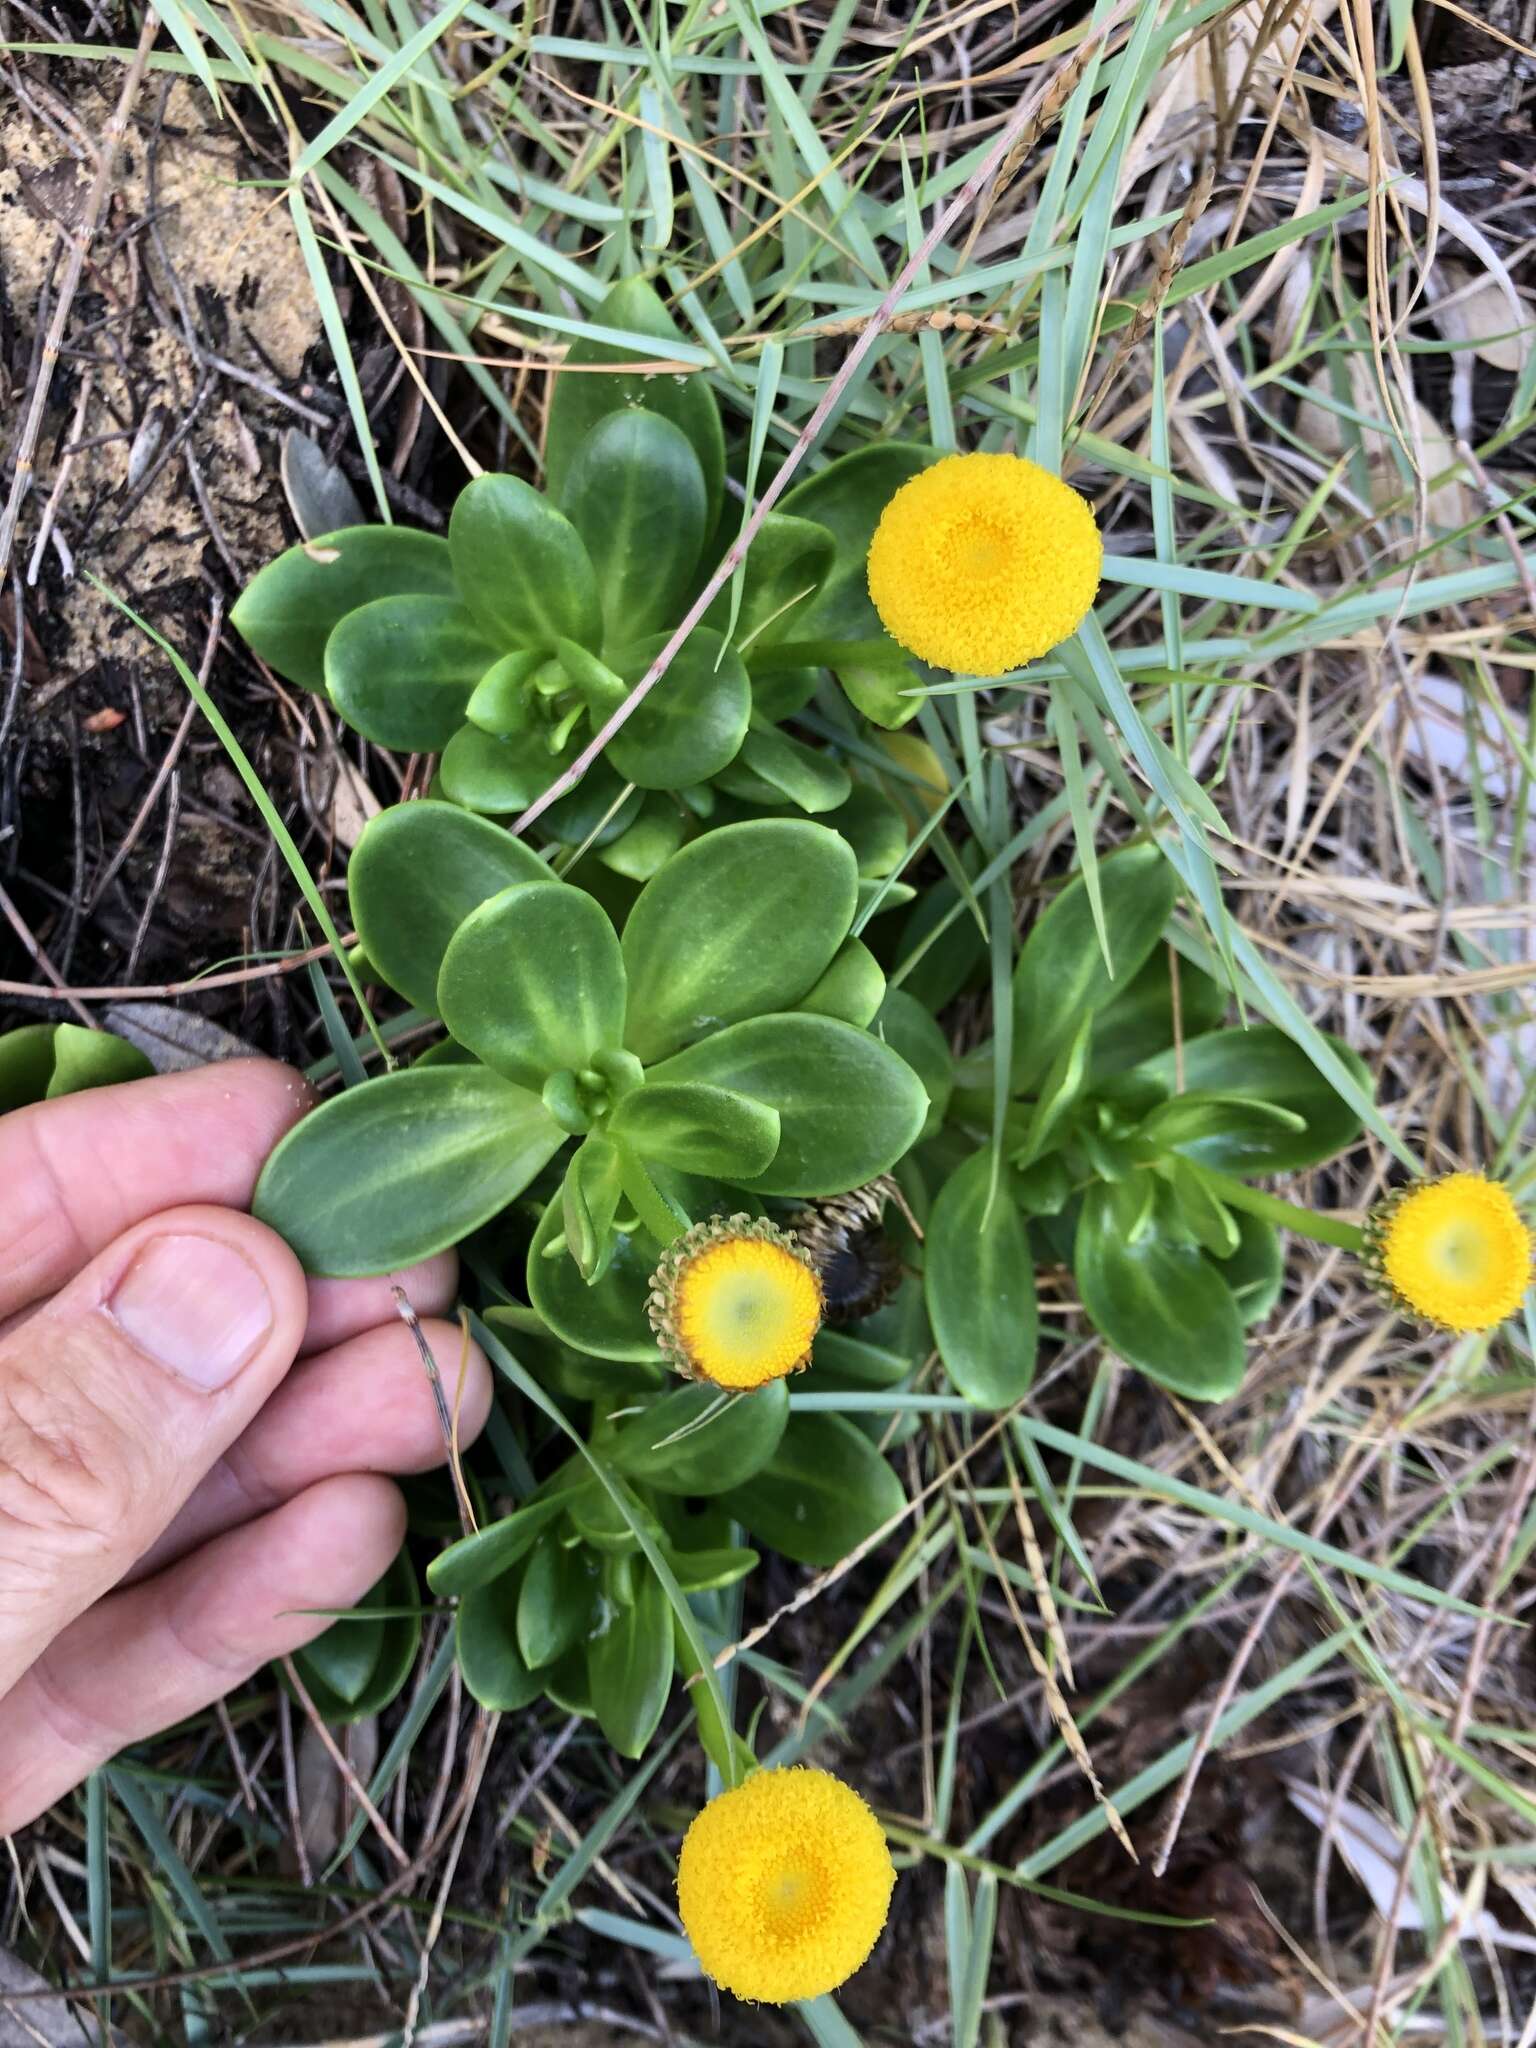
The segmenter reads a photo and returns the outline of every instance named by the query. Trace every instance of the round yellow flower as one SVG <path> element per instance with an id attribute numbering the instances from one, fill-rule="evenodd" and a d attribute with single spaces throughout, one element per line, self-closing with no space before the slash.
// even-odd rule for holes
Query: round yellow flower
<path id="1" fill-rule="evenodd" d="M 1056 475 L 1025 459 L 1009 454 L 973 453 L 946 457 L 906 482 L 887 503 L 869 549 L 867 587 L 885 628 L 902 647 L 935 666 L 978 676 L 997 676 L 1039 657 L 1074 633 L 1095 601 L 1104 550 L 1089 502 Z"/>
<path id="2" fill-rule="evenodd" d="M 777 2003 L 817 1997 L 838 1987 L 865 1962 L 884 1926 L 896 1877 L 882 1830 L 872 1811 L 856 1792 L 823 1770 L 796 1767 L 761 1771 L 711 1801 L 690 1825 L 679 1859 L 678 1894 L 681 1918 L 705 1973 L 737 1998 Z"/>
<path id="3" fill-rule="evenodd" d="M 1534 1240 L 1506 1187 L 1480 1174 L 1459 1173 L 1393 1193 L 1373 1211 L 1367 1227 L 1367 1261 L 1397 1307 L 1447 1329 L 1463 1332 L 1489 1329 L 1519 1308 L 1530 1279 Z"/>
<path id="4" fill-rule="evenodd" d="M 669 1249 L 653 1278 L 647 1309 L 660 1346 L 678 1372 L 732 1390 L 752 1390 L 806 1366 L 825 1305 L 819 1275 L 795 1237 L 770 1223 L 741 1214 L 693 1226 Z"/>

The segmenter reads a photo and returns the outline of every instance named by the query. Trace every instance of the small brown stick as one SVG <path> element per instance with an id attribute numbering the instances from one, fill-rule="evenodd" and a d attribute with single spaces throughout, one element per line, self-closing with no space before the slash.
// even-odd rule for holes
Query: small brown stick
<path id="1" fill-rule="evenodd" d="M 291 973 L 313 961 L 329 957 L 333 950 L 328 941 L 282 959 L 247 968 L 170 983 L 83 987 L 66 987 L 49 964 L 41 959 L 29 944 L 29 950 L 55 983 L 51 991 L 30 983 L 0 980 L 0 996 L 55 999 L 78 1005 L 79 1001 L 167 1000 Z M 355 935 L 344 934 L 344 945 Z"/>
<path id="2" fill-rule="evenodd" d="M 358 1776 L 319 1713 L 305 1687 L 291 1655 L 282 1659 L 284 1674 L 323 1746 L 350 1793 L 369 1820 L 383 1846 L 401 1868 L 408 1867 L 411 1859 L 369 1797 Z"/>
<path id="3" fill-rule="evenodd" d="M 52 531 L 75 457 L 88 443 L 82 443 L 83 430 L 93 390 L 95 371 L 93 366 L 82 377 L 79 397 L 55 481 L 40 522 L 35 547 L 28 566 L 26 580 L 29 587 L 35 587 L 48 541 Z"/>
<path id="4" fill-rule="evenodd" d="M 31 957 L 52 984 L 60 1000 L 66 1001 L 86 1028 L 95 1029 L 95 1021 L 74 992 L 67 989 L 57 968 L 34 936 L 4 888 L 0 885 L 0 912 L 12 928 Z M 24 983 L 20 988 L 21 993 L 37 993 Z"/>
<path id="5" fill-rule="evenodd" d="M 422 1362 L 432 1394 L 445 1449 L 463 1533 L 467 1536 L 476 1533 L 478 1526 L 463 1476 L 459 1449 L 458 1410 L 468 1352 L 468 1334 L 466 1325 L 458 1385 L 452 1411 L 448 1404 L 440 1371 L 417 1314 L 404 1289 L 397 1283 L 391 1283 L 391 1291 L 398 1313 L 412 1336 Z"/>
<path id="6" fill-rule="evenodd" d="M 158 17 L 152 6 L 146 10 L 143 27 L 116 106 L 103 131 L 100 162 L 86 199 L 77 233 L 73 234 L 56 305 L 44 342 L 39 369 L 18 442 L 11 491 L 0 521 L 0 581 L 8 569 L 22 506 L 31 486 L 36 448 L 73 301 L 81 279 L 89 246 L 94 238 L 114 178 L 120 144 L 141 85 L 158 28 Z"/>
<path id="7" fill-rule="evenodd" d="M 1091 29 L 1068 67 L 1021 102 L 972 176 L 935 219 L 934 224 L 911 255 L 854 344 L 734 542 L 652 665 L 569 767 L 508 828 L 518 836 L 579 781 L 663 676 L 720 591 L 743 561 L 760 527 L 791 481 L 856 372 L 892 319 L 901 299 L 937 247 L 1050 108 L 1064 103 L 1060 79 L 1113 33 L 1128 12 L 1133 0 L 1122 0 L 1112 13 Z"/>

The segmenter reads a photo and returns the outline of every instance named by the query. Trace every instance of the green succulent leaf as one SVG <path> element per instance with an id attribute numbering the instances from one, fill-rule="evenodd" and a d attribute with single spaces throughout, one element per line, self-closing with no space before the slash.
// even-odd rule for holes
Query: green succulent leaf
<path id="1" fill-rule="evenodd" d="M 741 767 L 770 790 L 776 800 L 785 800 L 814 815 L 835 810 L 847 800 L 852 786 L 847 770 L 828 753 L 812 748 L 780 730 L 759 728 L 748 732 L 741 745 L 738 759 Z"/>
<path id="2" fill-rule="evenodd" d="M 451 597 L 409 595 L 380 598 L 345 615 L 326 643 L 324 669 L 328 694 L 349 725 L 375 743 L 400 751 L 435 751 L 444 747 L 461 725 L 470 695 L 499 652 L 461 602 Z"/>
<path id="3" fill-rule="evenodd" d="M 659 1352 L 645 1312 L 653 1273 L 660 1259 L 660 1249 L 648 1235 L 613 1234 L 606 1266 L 589 1286 L 564 1247 L 549 1248 L 564 1232 L 562 1204 L 551 1201 L 540 1220 L 527 1257 L 526 1282 L 530 1303 L 557 1337 L 576 1350 L 610 1360 L 655 1363 Z"/>
<path id="4" fill-rule="evenodd" d="M 569 1489 L 550 1489 L 490 1525 L 468 1535 L 445 1549 L 428 1564 L 426 1577 L 432 1593 L 444 1598 L 461 1596 L 505 1576 L 526 1556 L 543 1531 L 566 1512 Z"/>
<path id="5" fill-rule="evenodd" d="M 1221 1273 L 1236 1302 L 1245 1327 L 1250 1327 L 1271 1313 L 1283 1290 L 1285 1266 L 1280 1234 L 1267 1221 L 1239 1211 L 1235 1216 L 1239 1237 L 1237 1249 L 1223 1262 Z"/>
<path id="6" fill-rule="evenodd" d="M 499 738 L 470 723 L 461 724 L 443 749 L 439 765 L 439 779 L 443 793 L 453 804 L 475 813 L 496 816 L 520 811 L 542 794 L 564 763 L 551 755 L 544 732 L 531 723 L 525 731 Z M 567 748 L 566 758 L 574 758 L 574 750 Z"/>
<path id="7" fill-rule="evenodd" d="M 1011 1173 L 1004 1165 L 994 1181 L 995 1155 L 988 1149 L 973 1154 L 948 1179 L 935 1200 L 928 1221 L 924 1247 L 924 1288 L 934 1339 L 953 1385 L 968 1399 L 987 1408 L 1006 1408 L 1027 1393 L 1035 1371 L 1038 1329 L 1033 1260 Z"/>
<path id="8" fill-rule="evenodd" d="M 455 1627 L 456 1656 L 465 1685 L 473 1699 L 490 1711 L 515 1712 L 532 1703 L 545 1689 L 543 1676 L 529 1668 L 517 1641 L 517 1618 L 520 1590 L 517 1578 L 504 1578 L 466 1593 L 460 1602 Z"/>
<path id="9" fill-rule="evenodd" d="M 883 648 L 875 653 L 847 653 L 832 664 L 838 680 L 854 707 L 873 723 L 887 730 L 898 730 L 917 716 L 924 702 L 912 664 L 906 660 L 895 642 L 888 642 L 889 654 Z"/>
<path id="10" fill-rule="evenodd" d="M 148 1077 L 155 1069 L 142 1050 L 110 1032 L 68 1023 L 37 1023 L 0 1033 L 0 1112 L 98 1087 Z"/>
<path id="11" fill-rule="evenodd" d="M 606 914 L 591 896 L 567 884 L 550 880 L 518 884 L 483 904 L 465 919 L 446 949 L 437 987 L 441 1013 L 454 1037 L 495 1070 L 526 1087 L 538 1089 L 552 1073 L 590 1069 L 594 1054 L 622 1043 L 625 1004 L 625 972 L 619 941 Z"/>
<path id="12" fill-rule="evenodd" d="M 749 1480 L 723 1495 L 720 1503 L 761 1543 L 804 1565 L 821 1568 L 835 1564 L 894 1517 L 906 1503 L 900 1480 L 865 1435 L 841 1415 L 792 1415 L 775 1455 Z"/>
<path id="13" fill-rule="evenodd" d="M 485 671 L 468 701 L 465 714 L 470 723 L 496 739 L 522 736 L 535 728 L 530 687 L 550 658 L 534 648 L 502 656 Z"/>
<path id="14" fill-rule="evenodd" d="M 867 592 L 866 560 L 873 533 L 888 502 L 901 485 L 939 458 L 935 449 L 896 442 L 881 442 L 840 458 L 789 490 L 779 504 L 781 513 L 817 522 L 832 532 L 836 545 L 836 562 L 812 608 L 797 623 L 796 638 L 821 636 L 846 641 L 872 638 L 883 631 Z"/>
<path id="15" fill-rule="evenodd" d="M 695 629 L 659 681 L 630 716 L 606 750 L 615 770 L 642 790 L 672 790 L 707 781 L 734 760 L 748 733 L 752 694 L 744 665 L 735 650 L 724 648 L 719 635 L 702 626 Z M 671 636 L 663 634 L 639 643 L 629 643 L 613 655 L 615 669 L 627 690 L 640 682 Z"/>
<path id="16" fill-rule="evenodd" d="M 702 1035 L 769 1009 L 792 1007 L 823 974 L 847 936 L 856 905 L 857 875 L 853 853 L 837 835 L 809 823 L 786 820 L 755 820 L 719 828 L 690 843 L 664 865 L 642 891 L 625 925 L 623 948 L 629 979 L 627 1044 L 650 1064 Z"/>
<path id="17" fill-rule="evenodd" d="M 929 1108 L 920 1137 L 934 1136 L 942 1124 L 954 1085 L 954 1063 L 947 1039 L 928 1010 L 902 987 L 888 988 L 870 1029 L 893 1049 L 917 1075 L 929 1098 Z"/>
<path id="18" fill-rule="evenodd" d="M 600 1131 L 591 1131 L 573 1155 L 562 1186 L 561 1213 L 567 1247 L 583 1277 L 590 1282 L 604 1268 L 609 1252 L 613 1226 L 622 1194 L 622 1155 L 613 1140 Z"/>
<path id="19" fill-rule="evenodd" d="M 770 658 L 777 647 L 801 637 L 798 623 L 818 595 L 835 561 L 835 543 L 830 531 L 812 521 L 770 511 L 753 539 L 746 560 L 733 640 L 753 670 L 774 668 Z M 731 586 L 727 583 L 705 614 L 705 623 L 723 633 L 730 626 Z"/>
<path id="20" fill-rule="evenodd" d="M 388 1273 L 446 1249 L 495 1215 L 522 1191 L 565 1141 L 566 1135 L 535 1095 L 482 1067 L 419 1066 L 359 1084 L 320 1106 L 290 1131 L 269 1158 L 256 1187 L 252 1212 L 286 1239 L 311 1273 L 354 1276 Z"/>
<path id="21" fill-rule="evenodd" d="M 681 1552 L 666 1548 L 664 1553 L 681 1592 L 690 1593 L 720 1590 L 735 1584 L 750 1574 L 759 1562 L 759 1553 L 745 1547 L 723 1546 L 706 1550 Z"/>
<path id="22" fill-rule="evenodd" d="M 597 578 L 590 558 L 572 522 L 540 493 L 520 478 L 497 474 L 478 476 L 459 494 L 450 517 L 449 542 L 456 583 L 462 599 L 497 652 L 537 648 L 552 651 L 563 637 L 584 645 L 600 644 L 602 624 Z"/>
<path id="23" fill-rule="evenodd" d="M 375 525 L 342 529 L 289 549 L 258 572 L 231 610 L 231 622 L 260 659 L 297 685 L 322 694 L 326 688 L 324 653 L 331 632 L 344 616 L 381 598 L 413 594 L 448 599 L 456 595 L 448 546 L 444 539 L 407 527 Z"/>
<path id="24" fill-rule="evenodd" d="M 589 1641 L 587 1660 L 592 1706 L 605 1737 L 622 1756 L 639 1758 L 657 1728 L 670 1693 L 674 1662 L 672 1617 L 666 1596 L 656 1575 L 647 1568 L 640 1573 L 632 1601 L 624 1606 L 608 1598 L 609 1625 Z"/>
<path id="25" fill-rule="evenodd" d="M 780 1119 L 775 1109 L 732 1090 L 708 1084 L 653 1082 L 623 1098 L 608 1122 L 613 1137 L 630 1145 L 641 1156 L 687 1172 L 724 1178 L 750 1177 L 766 1170 L 773 1160 L 780 1142 Z"/>
<path id="26" fill-rule="evenodd" d="M 600 850 L 598 857 L 604 866 L 636 883 L 646 883 L 681 846 L 687 827 L 687 813 L 672 796 L 654 792 L 647 797 L 637 818 L 619 838 Z"/>
<path id="27" fill-rule="evenodd" d="M 755 1176 L 732 1176 L 736 1183 L 773 1195 L 824 1195 L 846 1191 L 890 1169 L 913 1144 L 924 1123 L 929 1103 L 918 1078 L 894 1052 L 867 1033 L 836 1019 L 805 1014 L 754 1017 L 731 1025 L 673 1055 L 651 1071 L 654 1082 L 701 1081 L 736 1090 L 778 1110 L 781 1141 L 770 1168 Z"/>
<path id="28" fill-rule="evenodd" d="M 523 841 L 451 804 L 425 800 L 389 807 L 368 822 L 352 854 L 347 873 L 352 918 L 375 973 L 420 1009 L 437 1015 L 437 979 L 448 943 L 462 922 L 482 904 L 515 883 L 548 880 L 549 868 Z"/>
<path id="29" fill-rule="evenodd" d="M 563 501 L 567 479 L 584 439 L 596 423 L 611 413 L 637 408 L 662 416 L 684 432 L 699 462 L 706 485 L 706 532 L 714 532 L 723 502 L 725 465 L 724 440 L 715 399 L 701 375 L 591 373 L 593 368 L 643 359 L 633 347 L 580 339 L 569 351 L 548 411 L 544 466 L 550 489 Z M 613 286 L 593 317 L 603 326 L 656 341 L 655 358 L 666 359 L 682 334 L 653 287 L 641 278 L 629 278 Z"/>
<path id="30" fill-rule="evenodd" d="M 553 1664 L 588 1636 L 598 1614 L 599 1578 L 597 1563 L 584 1546 L 563 1541 L 556 1530 L 540 1536 L 529 1555 L 517 1601 L 515 1629 L 518 1652 L 531 1672 Z"/>
<path id="31" fill-rule="evenodd" d="M 707 490 L 701 464 L 683 430 L 661 414 L 636 407 L 609 412 L 595 423 L 579 443 L 564 478 L 560 504 L 584 542 L 596 572 L 606 639 L 630 641 L 676 622 L 698 565 L 706 533 Z"/>
<path id="32" fill-rule="evenodd" d="M 1183 1045 L 1182 1085 L 1187 1091 L 1246 1098 L 1301 1119 L 1305 1129 L 1267 1120 L 1235 1119 L 1230 1129 L 1201 1136 L 1179 1147 L 1191 1159 L 1214 1168 L 1250 1176 L 1291 1171 L 1336 1156 L 1359 1138 L 1361 1120 L 1330 1087 L 1297 1044 L 1272 1025 L 1212 1031 Z M 1137 1072 L 1172 1089 L 1179 1071 L 1172 1049 L 1138 1067 Z M 1375 1082 L 1364 1061 L 1341 1041 L 1329 1036 L 1329 1044 L 1369 1094 Z"/>
<path id="33" fill-rule="evenodd" d="M 1204 1251 L 1169 1234 L 1153 1210 L 1129 1219 L 1120 1189 L 1098 1182 L 1085 1195 L 1076 1229 L 1074 1265 L 1076 1284 L 1089 1318 L 1112 1349 L 1155 1381 L 1193 1400 L 1223 1400 L 1238 1391 L 1246 1362 L 1242 1317 L 1226 1278 Z"/>
<path id="34" fill-rule="evenodd" d="M 0 1035 L 0 1114 L 46 1099 L 54 1067 L 54 1041 L 58 1026 L 46 1022 L 18 1027 Z"/>
<path id="35" fill-rule="evenodd" d="M 800 1011 L 835 1017 L 861 1028 L 871 1025 L 886 993 L 885 975 L 874 955 L 860 939 L 848 938 L 831 963 L 797 1007 Z"/>
<path id="36" fill-rule="evenodd" d="M 704 1384 L 684 1384 L 617 1425 L 602 1447 L 605 1458 L 628 1478 L 669 1497 L 710 1497 L 742 1484 L 765 1465 L 778 1448 L 789 1419 L 788 1396 L 784 1382 L 778 1380 L 744 1397 L 722 1397 L 718 1389 Z"/>
<path id="37" fill-rule="evenodd" d="M 402 1550 L 357 1606 L 358 1619 L 337 1620 L 323 1634 L 294 1654 L 295 1666 L 314 1706 L 326 1722 L 337 1726 L 381 1712 L 400 1693 L 415 1663 L 421 1641 L 420 1592 L 408 1553 Z"/>
<path id="38" fill-rule="evenodd" d="M 823 1328 L 815 1338 L 808 1390 L 817 1393 L 843 1391 L 884 1391 L 898 1386 L 910 1378 L 921 1361 L 842 1331 Z"/>
<path id="39" fill-rule="evenodd" d="M 1155 843 L 1128 847 L 1102 862 L 1099 869 L 1104 920 L 1114 972 L 1106 968 L 1085 877 L 1075 876 L 1034 924 L 1020 953 L 1014 976 L 1014 1091 L 1027 1093 L 1078 1029 L 1083 1018 L 1104 1008 L 1119 991 L 1130 988 L 1158 941 L 1173 907 L 1179 884 L 1171 866 Z"/>
<path id="40" fill-rule="evenodd" d="M 822 823 L 845 838 L 854 849 L 860 877 L 882 877 L 899 868 L 907 853 L 908 833 L 903 816 L 891 799 L 867 783 L 855 782 L 843 804 L 822 816 Z"/>

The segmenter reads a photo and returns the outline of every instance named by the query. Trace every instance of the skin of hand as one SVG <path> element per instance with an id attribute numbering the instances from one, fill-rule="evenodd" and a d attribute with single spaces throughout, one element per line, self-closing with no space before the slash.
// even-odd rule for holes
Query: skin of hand
<path id="1" fill-rule="evenodd" d="M 424 1371 L 385 1280 L 309 1281 L 285 1243 L 246 1213 L 262 1161 L 310 1103 L 303 1080 L 278 1064 L 247 1059 L 66 1097 L 0 1117 L 0 1837 L 19 1829 L 119 1750 L 193 1714 L 329 1625 L 323 1612 L 353 1605 L 385 1571 L 404 1534 L 405 1504 L 385 1474 L 425 1470 L 443 1460 L 441 1434 Z M 397 1276 L 419 1313 L 467 1444 L 483 1425 L 491 1400 L 487 1362 L 441 1314 L 454 1302 L 455 1262 L 446 1255 Z"/>

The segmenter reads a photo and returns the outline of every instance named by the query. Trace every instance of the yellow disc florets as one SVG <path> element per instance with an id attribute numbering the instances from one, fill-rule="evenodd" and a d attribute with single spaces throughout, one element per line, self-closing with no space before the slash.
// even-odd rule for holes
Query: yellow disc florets
<path id="1" fill-rule="evenodd" d="M 1465 1332 L 1489 1329 L 1518 1309 L 1530 1280 L 1533 1236 L 1505 1186 L 1480 1174 L 1458 1173 L 1393 1193 L 1373 1210 L 1367 1225 L 1367 1263 L 1382 1289 L 1398 1308 L 1452 1331 Z"/>
<path id="2" fill-rule="evenodd" d="M 1089 503 L 1058 476 L 1028 460 L 1009 454 L 973 453 L 946 457 L 903 484 L 886 506 L 868 551 L 869 594 L 887 630 L 903 647 L 935 666 L 978 676 L 998 676 L 1044 654 L 1075 632 L 1095 600 L 1104 550 Z"/>
<path id="3" fill-rule="evenodd" d="M 661 1347 L 677 1371 L 733 1391 L 754 1389 L 806 1366 L 824 1306 L 820 1279 L 808 1256 L 791 1234 L 764 1220 L 741 1214 L 696 1225 L 671 1246 L 654 1276 L 646 1310 Z"/>
<path id="4" fill-rule="evenodd" d="M 683 1843 L 677 1876 L 680 1916 L 704 1971 L 717 1983 L 741 1999 L 780 2003 L 820 1996 L 838 1987 L 866 1961 L 886 1921 L 895 1874 L 882 1830 L 870 1808 L 856 1792 L 825 1771 L 798 1767 L 758 1771 L 741 1785 L 718 1796 L 693 1820 Z"/>

